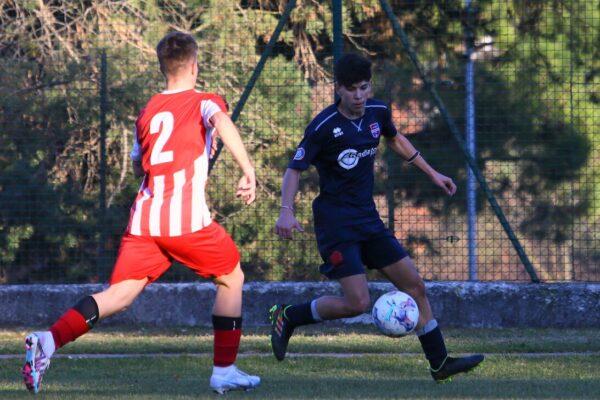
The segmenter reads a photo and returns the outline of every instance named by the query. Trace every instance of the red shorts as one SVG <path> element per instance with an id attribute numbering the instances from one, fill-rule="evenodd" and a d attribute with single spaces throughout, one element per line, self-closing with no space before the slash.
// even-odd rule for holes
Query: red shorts
<path id="1" fill-rule="evenodd" d="M 175 237 L 163 237 L 137 236 L 126 233 L 122 239 L 110 281 L 111 285 L 122 281 L 132 279 L 137 280 L 148 278 L 150 283 L 159 278 L 170 266 L 173 260 L 177 260 L 191 269 L 200 276 L 207 278 L 213 278 L 228 274 L 234 270 L 240 260 L 240 255 L 234 242 L 222 226 L 213 221 L 212 223 L 200 230 L 189 234 Z"/>

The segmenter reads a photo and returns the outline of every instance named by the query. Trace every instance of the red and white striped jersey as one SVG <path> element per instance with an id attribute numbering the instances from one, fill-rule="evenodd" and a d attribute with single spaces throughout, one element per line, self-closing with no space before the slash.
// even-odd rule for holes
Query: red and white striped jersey
<path id="1" fill-rule="evenodd" d="M 200 92 L 192 89 L 181 91 L 166 91 L 153 96 L 139 114 L 135 124 L 135 142 L 131 157 L 133 161 L 141 161 L 145 176 L 131 209 L 128 231 L 131 235 L 152 236 L 179 236 L 197 231 L 211 223 L 210 213 L 205 199 L 205 189 L 213 128 L 208 120 L 216 113 L 227 110 L 225 103 L 219 95 Z"/>

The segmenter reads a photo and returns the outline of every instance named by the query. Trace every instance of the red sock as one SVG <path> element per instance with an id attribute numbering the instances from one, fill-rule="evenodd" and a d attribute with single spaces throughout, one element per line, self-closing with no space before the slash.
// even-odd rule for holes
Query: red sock
<path id="1" fill-rule="evenodd" d="M 49 329 L 52 334 L 55 342 L 56 350 L 62 347 L 66 344 L 76 339 L 90 330 L 84 318 L 79 312 L 72 308 L 71 308 L 60 317 Z"/>
<path id="2" fill-rule="evenodd" d="M 214 330 L 214 365 L 220 367 L 226 367 L 234 364 L 237 356 L 241 337 L 241 329 L 235 329 L 233 330 Z"/>

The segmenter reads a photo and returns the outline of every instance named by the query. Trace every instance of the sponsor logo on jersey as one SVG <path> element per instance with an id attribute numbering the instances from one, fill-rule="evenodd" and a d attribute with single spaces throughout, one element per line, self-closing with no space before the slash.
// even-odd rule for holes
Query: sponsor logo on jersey
<path id="1" fill-rule="evenodd" d="M 372 147 L 374 148 L 367 149 L 360 152 L 354 149 L 346 149 L 340 153 L 337 159 L 340 166 L 345 169 L 349 170 L 355 167 L 358 163 L 361 158 L 369 156 L 374 156 L 377 151 L 377 147 Z"/>
<path id="2" fill-rule="evenodd" d="M 334 138 L 336 138 L 344 134 L 344 133 L 340 127 L 337 127 L 333 129 Z"/>
<path id="3" fill-rule="evenodd" d="M 373 138 L 378 138 L 380 135 L 381 134 L 379 124 L 376 122 L 369 125 L 371 134 Z"/>
<path id="4" fill-rule="evenodd" d="M 305 150 L 301 147 L 298 147 L 293 159 L 296 160 L 301 160 L 304 158 L 305 154 Z"/>

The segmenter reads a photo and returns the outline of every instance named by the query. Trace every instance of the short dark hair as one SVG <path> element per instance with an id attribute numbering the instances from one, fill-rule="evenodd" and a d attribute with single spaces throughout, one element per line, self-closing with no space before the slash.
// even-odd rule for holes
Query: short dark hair
<path id="1" fill-rule="evenodd" d="M 198 46 L 194 38 L 190 34 L 174 31 L 165 35 L 159 42 L 156 48 L 156 51 L 160 66 L 161 72 L 166 75 L 171 75 L 175 74 L 192 59 L 197 56 Z"/>
<path id="2" fill-rule="evenodd" d="M 354 53 L 349 53 L 342 56 L 336 63 L 334 69 L 334 76 L 336 83 L 348 87 L 352 86 L 354 84 L 364 81 L 370 81 L 372 76 L 371 71 L 371 62 L 364 57 Z"/>

